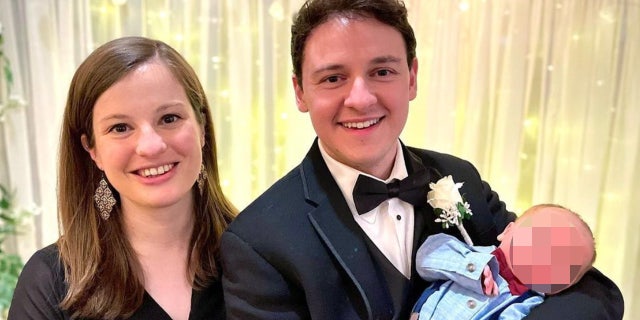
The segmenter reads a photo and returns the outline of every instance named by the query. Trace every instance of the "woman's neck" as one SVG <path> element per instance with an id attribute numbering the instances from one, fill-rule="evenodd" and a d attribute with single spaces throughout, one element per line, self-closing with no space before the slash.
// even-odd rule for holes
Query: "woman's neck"
<path id="1" fill-rule="evenodd" d="M 127 205 L 123 203 L 123 223 L 125 233 L 133 248 L 139 255 L 153 252 L 171 250 L 187 250 L 193 229 L 194 219 L 193 208 L 191 200 L 186 202 L 165 208 L 148 208 L 142 209 Z"/>

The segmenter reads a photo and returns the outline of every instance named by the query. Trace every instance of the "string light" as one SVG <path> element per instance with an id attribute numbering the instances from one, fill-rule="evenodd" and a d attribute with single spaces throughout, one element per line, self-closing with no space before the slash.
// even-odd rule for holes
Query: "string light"
<path id="1" fill-rule="evenodd" d="M 459 10 L 465 12 L 469 10 L 470 9 L 470 5 L 469 2 L 465 1 L 461 1 L 458 6 Z"/>
<path id="2" fill-rule="evenodd" d="M 284 21 L 285 18 L 284 9 L 281 3 L 281 1 L 274 1 L 270 6 L 268 10 L 269 15 L 277 21 Z"/>

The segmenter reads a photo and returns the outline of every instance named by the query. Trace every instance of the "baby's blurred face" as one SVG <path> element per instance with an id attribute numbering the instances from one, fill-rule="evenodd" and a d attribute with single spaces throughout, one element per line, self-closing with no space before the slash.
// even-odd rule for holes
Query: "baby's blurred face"
<path id="1" fill-rule="evenodd" d="M 576 216 L 562 208 L 551 207 L 534 209 L 535 211 L 520 217 L 511 228 L 505 232 L 501 247 L 515 276 L 524 284 L 531 289 L 548 294 L 553 294 L 563 290 L 575 283 L 590 268 L 593 257 L 594 247 L 593 239 L 589 231 Z"/>

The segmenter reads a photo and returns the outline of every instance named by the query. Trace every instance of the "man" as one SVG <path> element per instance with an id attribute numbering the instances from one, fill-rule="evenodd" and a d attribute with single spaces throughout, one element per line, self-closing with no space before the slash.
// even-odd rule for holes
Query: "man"
<path id="1" fill-rule="evenodd" d="M 465 221 L 465 228 L 476 245 L 495 245 L 497 236 L 516 216 L 511 214 L 470 163 L 448 155 L 404 146 L 398 139 L 408 117 L 409 101 L 416 97 L 418 63 L 415 57 L 416 41 L 403 4 L 396 0 L 308 0 L 297 14 L 292 27 L 293 82 L 299 111 L 308 112 L 318 137 L 301 164 L 276 183 L 238 215 L 222 238 L 223 283 L 228 317 L 234 319 L 407 319 L 413 304 L 428 284 L 417 275 L 414 265 L 416 250 L 428 235 L 444 232 L 426 201 L 427 185 L 444 175 L 452 175 L 456 182 L 465 182 L 461 190 L 473 213 L 472 219 Z M 538 309 L 538 319 L 593 319 L 620 318 L 622 313 L 622 297 L 616 286 L 597 271 L 592 271 L 583 280 L 584 285 L 549 300 L 549 309 L 543 303 Z M 373 189 L 388 192 L 389 199 L 379 197 Z M 567 307 L 573 308 L 572 317 L 565 317 Z M 373 193 L 377 200 L 364 197 Z M 459 236 L 452 228 L 446 232 Z"/>

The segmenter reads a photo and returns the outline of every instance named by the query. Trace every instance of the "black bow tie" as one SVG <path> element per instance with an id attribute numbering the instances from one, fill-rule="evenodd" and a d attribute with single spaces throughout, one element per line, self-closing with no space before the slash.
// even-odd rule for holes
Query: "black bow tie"
<path id="1" fill-rule="evenodd" d="M 396 197 L 415 206 L 426 203 L 427 187 L 429 176 L 426 170 L 420 170 L 413 173 L 402 180 L 394 179 L 388 184 L 361 174 L 357 180 L 353 190 L 353 196 L 357 212 L 361 215 L 372 210 L 385 200 Z"/>

